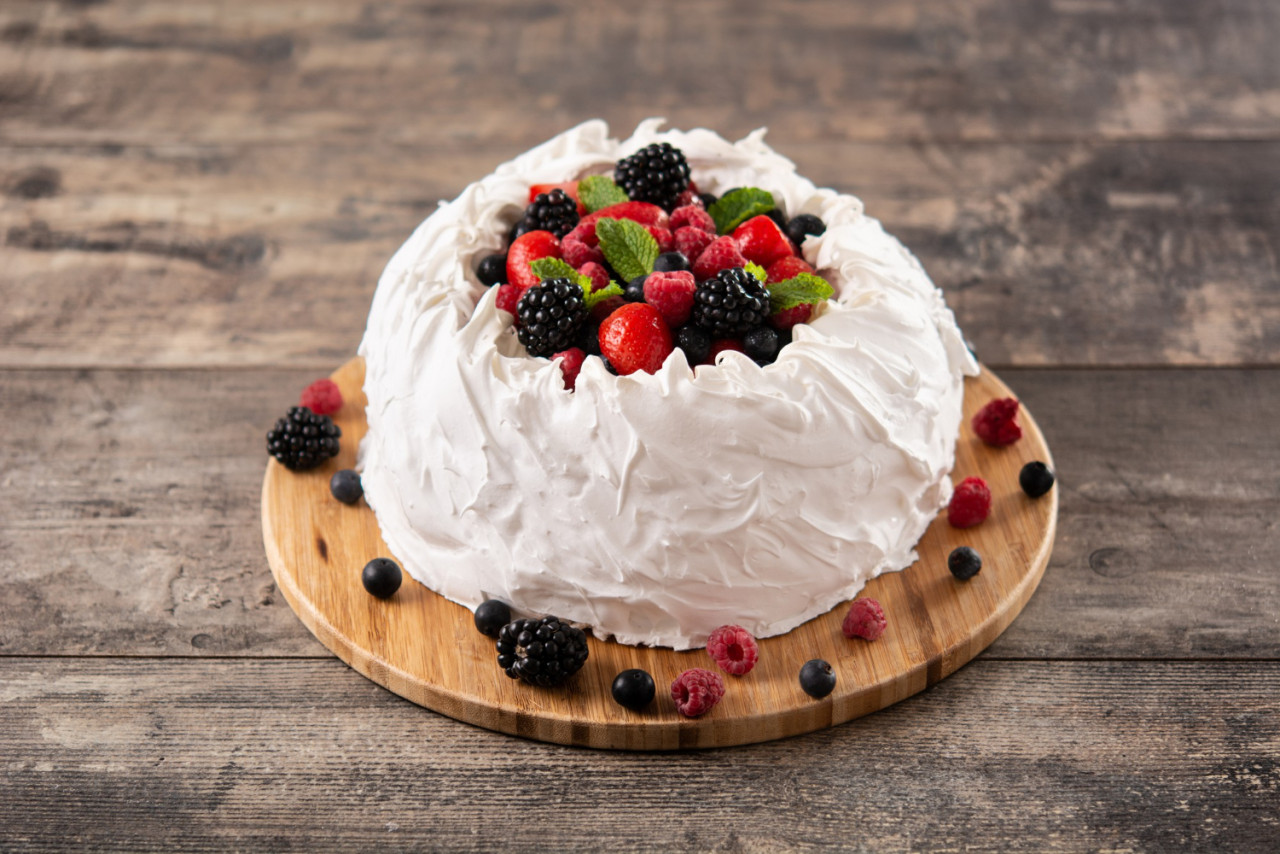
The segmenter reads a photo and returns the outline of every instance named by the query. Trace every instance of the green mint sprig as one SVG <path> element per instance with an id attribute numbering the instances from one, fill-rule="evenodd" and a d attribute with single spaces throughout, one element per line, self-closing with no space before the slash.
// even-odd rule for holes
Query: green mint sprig
<path id="1" fill-rule="evenodd" d="M 586 307 L 589 311 L 598 303 L 610 297 L 617 296 L 623 296 L 624 292 L 621 286 L 617 282 L 610 281 L 610 283 L 605 287 L 595 291 L 585 293 L 584 299 Z"/>
<path id="2" fill-rule="evenodd" d="M 578 196 L 588 213 L 593 213 L 601 209 L 630 200 L 624 190 L 618 186 L 610 176 L 603 175 L 587 176 L 578 183 Z"/>
<path id="3" fill-rule="evenodd" d="M 600 248 L 609 263 L 617 273 L 627 281 L 651 273 L 659 253 L 658 243 L 645 227 L 634 221 L 605 217 L 596 222 L 596 231 Z"/>
<path id="4" fill-rule="evenodd" d="M 734 190 L 719 199 L 708 208 L 708 212 L 714 220 L 719 234 L 723 235 L 731 232 L 739 225 L 752 217 L 766 213 L 776 207 L 772 194 L 759 188 L 748 187 Z"/>
<path id="5" fill-rule="evenodd" d="M 772 313 L 784 311 L 802 304 L 820 303 L 831 297 L 834 291 L 831 285 L 824 279 L 814 274 L 803 272 L 790 279 L 768 285 L 768 291 Z"/>

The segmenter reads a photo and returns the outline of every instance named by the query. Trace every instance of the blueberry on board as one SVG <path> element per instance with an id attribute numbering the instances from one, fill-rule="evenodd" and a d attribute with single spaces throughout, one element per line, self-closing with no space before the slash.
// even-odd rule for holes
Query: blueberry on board
<path id="1" fill-rule="evenodd" d="M 351 469 L 344 469 L 335 473 L 330 480 L 330 487 L 333 497 L 345 504 L 351 505 L 359 501 L 363 494 L 362 482 L 359 474 Z"/>
<path id="2" fill-rule="evenodd" d="M 960 580 L 969 580 L 978 574 L 982 567 L 982 559 L 974 549 L 966 546 L 961 546 L 953 550 L 948 557 L 948 567 L 953 576 Z"/>
<path id="3" fill-rule="evenodd" d="M 385 599 L 395 594 L 401 585 L 402 581 L 402 572 L 399 566 L 392 560 L 385 558 L 375 558 L 366 565 L 362 572 L 362 582 L 366 590 L 375 597 Z"/>
<path id="4" fill-rule="evenodd" d="M 1055 483 L 1055 475 L 1043 461 L 1032 461 L 1023 466 L 1019 475 L 1019 483 L 1025 494 L 1032 498 L 1038 498 L 1048 493 Z"/>
<path id="5" fill-rule="evenodd" d="M 615 701 L 626 708 L 636 711 L 641 710 L 651 703 L 655 695 L 655 683 L 650 674 L 641 669 L 629 669 L 618 674 L 612 684 L 612 695 Z"/>
<path id="6" fill-rule="evenodd" d="M 497 637 L 503 627 L 511 621 L 511 615 L 510 606 L 499 600 L 491 599 L 483 602 L 477 608 L 474 615 L 474 622 L 476 627 L 481 633 L 491 637 Z"/>
<path id="7" fill-rule="evenodd" d="M 799 674 L 799 679 L 801 686 L 805 693 L 815 698 L 822 698 L 828 696 L 834 688 L 836 683 L 836 676 L 832 667 L 827 661 L 820 659 L 814 659 L 806 662 L 802 667 Z"/>

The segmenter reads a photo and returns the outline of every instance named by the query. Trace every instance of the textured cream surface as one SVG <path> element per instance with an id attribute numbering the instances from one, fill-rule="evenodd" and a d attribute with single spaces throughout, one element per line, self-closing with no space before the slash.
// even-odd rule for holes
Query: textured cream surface
<path id="1" fill-rule="evenodd" d="M 359 449 L 364 488 L 387 543 L 412 576 L 447 598 L 473 608 L 486 598 L 501 598 L 521 613 L 554 613 L 619 641 L 685 648 L 701 644 L 713 628 L 732 621 L 763 637 L 783 633 L 854 595 L 870 577 L 911 564 L 915 544 L 948 496 L 965 374 L 977 371 L 950 311 L 916 259 L 850 196 L 814 187 L 755 133 L 733 144 L 706 130 L 664 132 L 650 119 L 625 141 L 610 139 L 604 122 L 589 121 L 503 165 L 431 215 L 394 256 L 379 282 L 360 352 L 366 360 L 369 431 Z M 609 172 L 618 159 L 654 141 L 668 141 L 685 152 L 699 187 L 716 193 L 738 185 L 771 190 L 789 215 L 813 212 L 829 225 L 825 235 L 805 240 L 804 256 L 835 285 L 836 295 L 812 324 L 796 327 L 795 341 L 764 369 L 734 351 L 693 372 L 678 349 L 655 375 L 612 376 L 598 359 L 588 359 L 572 393 L 564 389 L 558 364 L 526 356 L 509 323 L 472 271 L 483 256 L 502 249 L 506 232 L 527 203 L 529 185 Z"/>

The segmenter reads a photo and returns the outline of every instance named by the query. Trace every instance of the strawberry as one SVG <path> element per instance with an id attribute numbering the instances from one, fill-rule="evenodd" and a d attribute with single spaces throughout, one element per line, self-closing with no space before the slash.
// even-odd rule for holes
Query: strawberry
<path id="1" fill-rule="evenodd" d="M 645 302 L 655 307 L 669 326 L 674 329 L 686 323 L 690 316 L 692 310 L 696 285 L 693 274 L 687 271 L 654 272 L 645 279 L 643 287 Z"/>
<path id="2" fill-rule="evenodd" d="M 670 219 L 670 226 L 673 230 L 688 226 L 696 227 L 714 236 L 717 231 L 715 222 L 709 214 L 699 205 L 689 205 L 677 208 L 672 213 Z"/>
<path id="3" fill-rule="evenodd" d="M 585 360 L 586 354 L 582 349 L 575 347 L 553 354 L 551 360 L 560 360 L 560 364 L 566 389 L 574 391 L 578 375 Z"/>
<path id="4" fill-rule="evenodd" d="M 588 225 L 594 233 L 594 223 L 601 218 L 628 219 L 635 221 L 642 225 L 665 228 L 669 227 L 669 216 L 660 206 L 644 202 L 630 201 L 617 204 L 603 208 L 582 218 L 578 227 Z"/>
<path id="5" fill-rule="evenodd" d="M 693 271 L 698 281 L 703 281 L 712 277 L 720 270 L 744 266 L 747 260 L 740 251 L 736 240 L 730 236 L 723 236 L 713 240 L 699 256 L 693 266 Z"/>
<path id="6" fill-rule="evenodd" d="M 737 227 L 733 234 L 744 257 L 766 268 L 780 259 L 793 254 L 793 248 L 789 239 L 770 217 L 763 215 L 759 215 L 748 220 Z"/>
<path id="7" fill-rule="evenodd" d="M 515 240 L 508 251 L 507 269 L 508 283 L 525 289 L 539 283 L 539 277 L 533 273 L 529 266 L 532 261 L 547 257 L 562 258 L 561 242 L 551 232 L 538 230 L 525 233 Z"/>
<path id="8" fill-rule="evenodd" d="M 796 324 L 807 323 L 812 315 L 813 303 L 804 303 L 771 315 L 767 318 L 767 322 L 776 329 L 783 330 L 792 329 Z"/>
<path id="9" fill-rule="evenodd" d="M 591 291 L 593 292 L 607 287 L 610 281 L 609 274 L 601 264 L 597 262 L 587 262 L 577 268 L 578 272 L 591 278 L 592 282 Z"/>
<path id="10" fill-rule="evenodd" d="M 529 204 L 533 203 L 538 195 L 550 192 L 555 189 L 560 189 L 577 202 L 577 211 L 580 216 L 586 214 L 586 208 L 579 199 L 578 190 L 579 181 L 569 181 L 571 182 L 558 183 L 536 184 L 530 187 Z"/>
<path id="11" fill-rule="evenodd" d="M 655 226 L 646 226 L 646 230 L 653 236 L 659 247 L 659 252 L 663 253 L 671 251 L 674 247 L 673 235 L 669 229 Z"/>
<path id="12" fill-rule="evenodd" d="M 518 325 L 517 307 L 520 297 L 524 294 L 524 289 L 517 285 L 507 283 L 499 286 L 495 301 L 496 307 L 507 312 L 516 317 L 516 322 Z"/>
<path id="13" fill-rule="evenodd" d="M 771 284 L 793 278 L 802 272 L 815 273 L 814 268 L 803 259 L 795 256 L 785 256 L 767 267 L 767 283 Z"/>
<path id="14" fill-rule="evenodd" d="M 705 249 L 715 238 L 714 232 L 710 233 L 699 228 L 691 226 L 683 226 L 674 231 L 674 246 L 676 250 L 681 252 L 688 259 L 697 259 Z"/>
<path id="15" fill-rule="evenodd" d="M 602 353 L 621 376 L 640 371 L 654 373 L 660 368 L 674 348 L 671 333 L 658 309 L 645 303 L 628 303 L 615 310 L 599 327 L 599 341 Z"/>

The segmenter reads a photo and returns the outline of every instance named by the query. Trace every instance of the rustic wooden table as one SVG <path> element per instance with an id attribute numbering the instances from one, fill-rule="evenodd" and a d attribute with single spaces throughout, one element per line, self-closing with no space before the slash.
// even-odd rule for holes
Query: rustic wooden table
<path id="1" fill-rule="evenodd" d="M 0 485 L 0 849 L 88 848 L 795 849 L 1272 850 L 1280 846 L 1280 371 L 1280 61 L 1280 5 L 1248 1 L 1058 0 L 575 3 L 234 0 L 6 0 L 0 4 Z M 553 747 L 478 730 L 413 706 L 348 670 L 310 637 L 275 589 L 263 555 L 258 504 L 265 430 L 303 385 L 353 354 L 381 265 L 425 214 L 501 161 L 583 118 L 603 116 L 622 132 L 650 114 L 735 135 L 769 124 L 771 141 L 819 183 L 854 192 L 923 258 L 983 357 L 1020 393 L 1044 427 L 1062 475 L 1058 546 L 1039 592 L 1009 631 L 973 663 L 918 697 L 854 723 L 777 743 L 702 753 L 638 755 Z"/>

